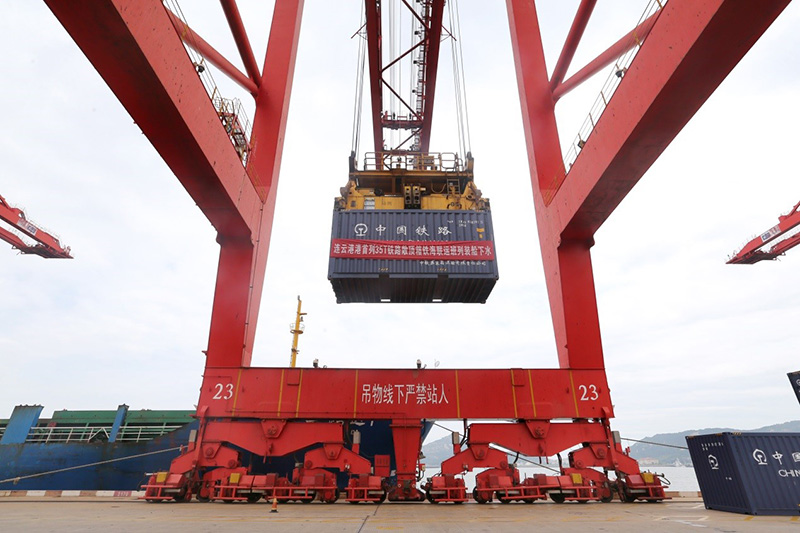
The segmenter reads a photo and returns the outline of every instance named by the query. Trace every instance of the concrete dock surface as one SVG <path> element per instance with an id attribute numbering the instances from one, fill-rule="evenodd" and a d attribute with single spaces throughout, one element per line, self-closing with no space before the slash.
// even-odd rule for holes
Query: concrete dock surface
<path id="1" fill-rule="evenodd" d="M 271 505 L 263 501 L 254 504 L 240 503 L 149 503 L 133 498 L 54 498 L 30 497 L 0 498 L 0 530 L 4 532 L 49 532 L 168 531 L 172 532 L 239 531 L 297 531 L 366 533 L 392 530 L 407 531 L 468 531 L 515 532 L 531 530 L 542 531 L 606 531 L 623 532 L 695 531 L 703 529 L 728 532 L 748 532 L 800 530 L 800 516 L 754 516 L 706 510 L 701 499 L 679 499 L 655 504 L 643 503 L 571 503 L 557 504 L 550 502 L 500 504 L 496 503 L 482 505 L 472 502 L 461 505 L 419 503 L 349 504 L 295 503 L 279 505 L 277 513 L 270 513 Z"/>

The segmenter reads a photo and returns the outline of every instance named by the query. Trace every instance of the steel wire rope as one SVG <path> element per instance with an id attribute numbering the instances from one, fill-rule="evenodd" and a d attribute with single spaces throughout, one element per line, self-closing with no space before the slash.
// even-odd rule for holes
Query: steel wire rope
<path id="1" fill-rule="evenodd" d="M 12 482 L 15 484 L 22 480 L 58 473 L 84 468 L 102 465 L 131 459 L 146 456 L 181 450 L 184 446 L 179 446 L 177 447 L 131 455 L 129 456 L 80 465 L 73 466 L 59 469 L 32 474 L 23 476 L 19 476 L 5 479 L 0 479 L 0 483 L 5 483 Z"/>
<path id="2" fill-rule="evenodd" d="M 639 440 L 627 438 L 621 438 L 621 440 L 652 445 L 673 448 L 685 450 L 688 450 L 688 447 L 663 443 L 648 441 Z"/>
<path id="3" fill-rule="evenodd" d="M 453 74 L 455 89 L 456 109 L 459 140 L 459 149 L 464 157 L 471 152 L 471 140 L 469 130 L 469 124 L 467 104 L 466 86 L 464 76 L 463 53 L 461 47 L 460 21 L 457 0 L 452 0 L 448 4 L 448 13 L 450 21 L 451 31 L 451 52 L 453 63 Z"/>
<path id="4" fill-rule="evenodd" d="M 356 79 L 355 96 L 351 150 L 357 163 L 359 154 L 361 125 L 362 123 L 363 99 L 364 78 L 366 55 L 366 38 L 363 33 L 365 30 L 366 19 L 365 8 L 362 11 L 362 16 L 360 29 L 352 37 L 359 37 L 359 40 Z"/>

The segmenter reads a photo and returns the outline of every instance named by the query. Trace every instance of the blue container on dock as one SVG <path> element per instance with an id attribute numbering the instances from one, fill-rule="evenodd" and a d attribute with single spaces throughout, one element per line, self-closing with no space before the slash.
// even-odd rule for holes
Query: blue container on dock
<path id="1" fill-rule="evenodd" d="M 800 515 L 800 433 L 754 433 L 726 432 L 716 434 L 689 436 L 686 439 L 705 506 L 709 509 L 757 515 Z"/>

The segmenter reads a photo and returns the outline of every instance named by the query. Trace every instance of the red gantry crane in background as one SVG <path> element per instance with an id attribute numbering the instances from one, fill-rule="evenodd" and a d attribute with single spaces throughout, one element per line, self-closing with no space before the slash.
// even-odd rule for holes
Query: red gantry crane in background
<path id="1" fill-rule="evenodd" d="M 5 241 L 24 254 L 34 254 L 46 258 L 72 258 L 69 247 L 62 246 L 58 239 L 40 228 L 29 220 L 21 209 L 12 207 L 4 197 L 0 196 L 0 219 L 12 226 L 15 230 L 38 242 L 33 245 L 28 244 L 16 233 L 4 228 L 0 227 L 0 239 Z"/>
<path id="2" fill-rule="evenodd" d="M 759 236 L 754 238 L 728 260 L 726 264 L 752 264 L 764 260 L 775 260 L 800 243 L 800 231 L 795 230 L 800 224 L 800 201 L 787 214 L 779 216 L 779 223 Z M 766 245 L 778 241 L 767 250 L 762 250 Z"/>
<path id="3" fill-rule="evenodd" d="M 194 33 L 159 0 L 45 1 L 217 230 L 221 249 L 206 362 L 197 413 L 200 423 L 196 438 L 168 469 L 151 477 L 144 496 L 150 501 L 198 499 L 335 501 L 339 495 L 334 470 L 347 478 L 347 501 L 420 500 L 425 496 L 417 486 L 422 426 L 427 420 L 456 419 L 470 425 L 463 441 L 454 436 L 453 455 L 423 487 L 430 501 L 466 501 L 467 490 L 458 473 L 484 468 L 471 495 L 477 502 L 550 499 L 557 501 L 611 500 L 615 493 L 627 501 L 664 499 L 663 488 L 655 475 L 641 471 L 609 427 L 613 409 L 606 379 L 590 253 L 595 232 L 720 83 L 787 5 L 789 0 L 672 0 L 660 3 L 654 15 L 567 80 L 566 73 L 596 1 L 582 0 L 552 76 L 547 73 L 534 0 L 506 0 L 539 233 L 560 368 L 543 370 L 523 368 L 476 370 L 404 369 L 252 368 L 250 362 L 273 220 L 281 156 L 303 6 L 303 0 L 276 0 L 263 70 L 258 68 L 234 0 L 220 0 L 247 72 L 243 74 Z M 580 139 L 577 156 L 567 169 L 562 158 L 554 111 L 557 99 L 634 46 L 639 50 L 632 63 L 618 70 L 619 86 L 592 130 Z M 198 66 L 188 57 L 184 42 L 254 95 L 256 110 L 245 160 L 198 76 Z M 404 119 L 384 116 L 380 96 L 372 92 L 375 151 L 382 151 L 382 127 L 408 127 L 420 150 L 427 150 L 436 74 L 435 50 L 441 31 L 442 0 L 423 0 L 425 44 L 429 49 L 422 83 L 424 113 Z M 558 475 L 522 479 L 505 454 L 491 444 L 532 456 L 551 456 L 573 448 Z M 390 427 L 394 456 L 366 453 L 369 443 L 358 430 L 374 423 Z M 381 45 L 379 1 L 366 1 L 367 35 L 371 47 Z M 290 477 L 271 469 L 283 457 L 294 463 L 295 453 L 299 461 Z M 381 67 L 370 54 L 371 87 L 380 86 Z"/>

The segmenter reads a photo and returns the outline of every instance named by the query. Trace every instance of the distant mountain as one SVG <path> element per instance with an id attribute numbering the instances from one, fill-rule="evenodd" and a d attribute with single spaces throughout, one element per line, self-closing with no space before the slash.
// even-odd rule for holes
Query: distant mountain
<path id="1" fill-rule="evenodd" d="M 453 451 L 452 436 L 449 434 L 444 437 L 424 444 L 422 448 L 422 451 L 425 457 L 422 461 L 427 465 L 433 467 L 437 467 L 445 460 L 453 456 Z"/>
<path id="2" fill-rule="evenodd" d="M 676 465 L 692 466 L 688 450 L 675 448 L 661 445 L 678 446 L 683 448 L 687 447 L 686 440 L 687 436 L 735 431 L 764 432 L 800 432 L 800 420 L 796 420 L 749 430 L 729 428 L 708 428 L 691 430 L 675 433 L 656 434 L 639 440 L 658 444 L 646 444 L 642 442 L 633 443 L 630 447 L 630 455 L 638 460 L 642 466 L 655 465 L 663 466 Z M 623 445 L 630 444 L 631 441 L 623 441 Z"/>
<path id="3" fill-rule="evenodd" d="M 639 440 L 654 443 L 648 444 L 641 442 L 634 443 L 623 438 L 623 446 L 630 445 L 631 456 L 638 460 L 643 467 L 650 466 L 667 466 L 678 465 L 691 466 L 691 460 L 686 445 L 686 437 L 691 435 L 710 434 L 731 431 L 776 432 L 800 432 L 800 420 L 796 420 L 749 430 L 745 430 L 729 428 L 709 428 L 682 431 L 684 432 L 656 434 Z M 448 435 L 442 438 L 423 444 L 424 463 L 434 468 L 453 455 L 452 437 Z"/>

